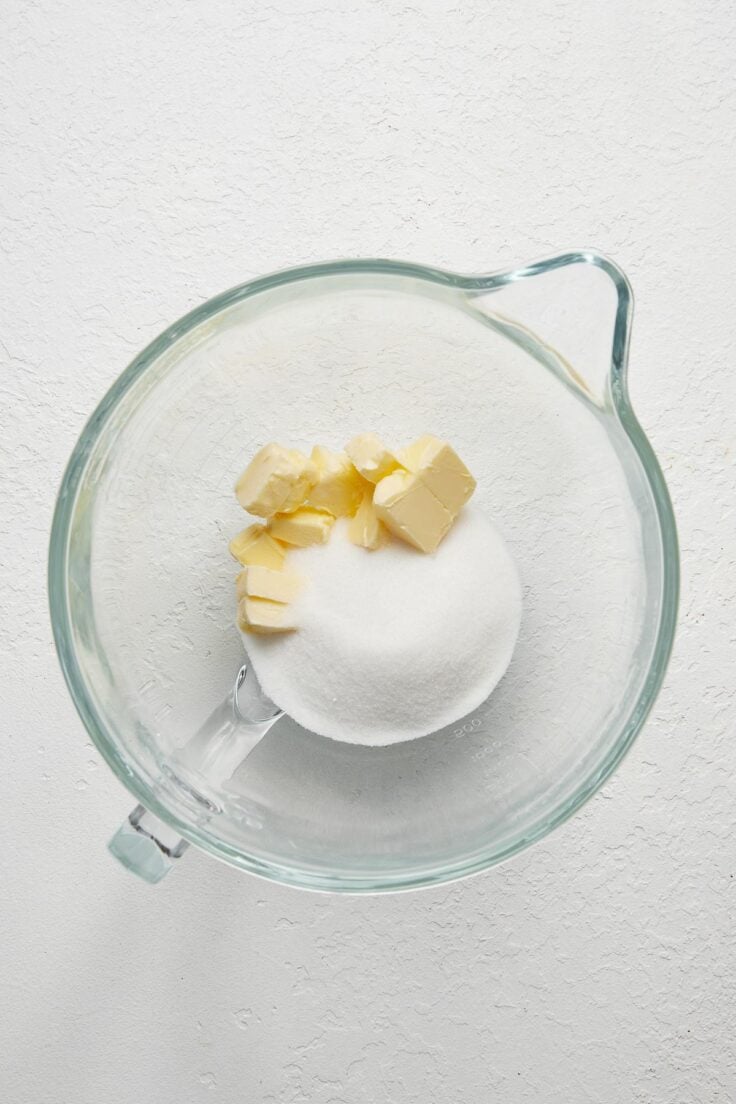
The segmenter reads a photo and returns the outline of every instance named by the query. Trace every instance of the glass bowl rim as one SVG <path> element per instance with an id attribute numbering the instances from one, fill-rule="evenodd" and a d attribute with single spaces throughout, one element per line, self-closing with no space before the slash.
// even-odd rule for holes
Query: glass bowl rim
<path id="1" fill-rule="evenodd" d="M 84 426 L 65 469 L 54 510 L 49 547 L 48 584 L 52 631 L 63 675 L 80 718 L 109 767 L 139 802 L 177 830 L 183 838 L 220 860 L 270 880 L 307 889 L 356 893 L 390 891 L 435 885 L 472 875 L 512 857 L 556 828 L 578 811 L 614 772 L 640 732 L 662 684 L 674 641 L 679 593 L 679 552 L 674 514 L 662 470 L 630 404 L 626 379 L 633 301 L 632 289 L 622 269 L 600 252 L 588 249 L 572 251 L 510 270 L 480 275 L 462 275 L 448 270 L 389 259 L 347 259 L 289 268 L 242 283 L 202 303 L 164 330 L 136 356 L 108 390 Z M 610 372 L 611 394 L 617 415 L 637 455 L 652 495 L 662 542 L 663 564 L 662 597 L 652 659 L 641 689 L 603 763 L 580 783 L 574 792 L 537 821 L 531 830 L 510 841 L 504 848 L 410 870 L 359 874 L 328 873 L 270 861 L 242 852 L 182 818 L 159 800 L 144 778 L 120 753 L 87 690 L 74 648 L 68 597 L 69 538 L 78 491 L 89 457 L 102 430 L 121 398 L 159 357 L 189 331 L 233 304 L 280 286 L 311 279 L 344 275 L 403 276 L 466 291 L 491 291 L 509 283 L 575 264 L 591 265 L 604 271 L 614 283 L 617 299 Z"/>

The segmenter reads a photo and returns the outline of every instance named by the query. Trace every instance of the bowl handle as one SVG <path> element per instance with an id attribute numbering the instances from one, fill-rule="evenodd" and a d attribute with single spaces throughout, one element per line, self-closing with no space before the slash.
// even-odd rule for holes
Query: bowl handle
<path id="1" fill-rule="evenodd" d="M 197 823 L 201 825 L 222 811 L 207 793 L 212 788 L 218 789 L 229 779 L 283 713 L 264 695 L 252 669 L 244 665 L 238 673 L 233 689 L 194 735 L 174 753 L 164 768 L 168 788 L 173 784 L 195 810 Z M 109 850 L 126 868 L 151 884 L 160 882 L 190 845 L 174 828 L 141 805 L 137 805 L 109 842 Z"/>
<path id="2" fill-rule="evenodd" d="M 122 865 L 148 883 L 155 884 L 162 880 L 172 867 L 174 863 L 187 849 L 189 844 L 159 818 L 138 804 L 108 843 L 108 849 Z"/>

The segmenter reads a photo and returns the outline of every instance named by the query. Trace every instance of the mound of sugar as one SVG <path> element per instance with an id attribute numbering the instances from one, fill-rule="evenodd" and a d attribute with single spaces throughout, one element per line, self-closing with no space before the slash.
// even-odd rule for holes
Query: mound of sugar
<path id="1" fill-rule="evenodd" d="M 243 635 L 244 643 L 264 692 L 300 725 L 324 736 L 352 743 L 382 745 L 414 739 L 446 726 L 478 707 L 493 690 L 509 664 L 521 624 L 521 589 L 515 565 L 498 531 L 479 513 L 469 506 L 435 553 L 427 556 L 396 540 L 371 553 L 347 540 L 345 522 L 338 522 L 328 544 L 290 551 L 290 566 L 308 581 L 292 610 L 299 630 L 274 637 Z"/>

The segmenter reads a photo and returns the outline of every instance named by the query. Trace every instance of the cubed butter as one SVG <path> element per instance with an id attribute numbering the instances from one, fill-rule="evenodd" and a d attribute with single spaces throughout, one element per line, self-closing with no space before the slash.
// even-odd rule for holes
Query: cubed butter
<path id="1" fill-rule="evenodd" d="M 417 473 L 401 470 L 390 475 L 379 482 L 374 495 L 373 504 L 378 518 L 395 535 L 425 553 L 431 553 L 436 549 L 452 525 L 453 518 L 447 509 L 420 478 Z"/>
<path id="2" fill-rule="evenodd" d="M 388 538 L 388 532 L 378 517 L 374 506 L 372 493 L 365 493 L 355 516 L 348 522 L 348 536 L 352 543 L 370 550 L 374 550 L 381 546 Z"/>
<path id="3" fill-rule="evenodd" d="M 271 536 L 263 525 L 255 523 L 236 535 L 229 543 L 229 550 L 235 559 L 244 565 L 259 565 L 279 572 L 283 567 L 286 550 L 280 543 Z"/>
<path id="4" fill-rule="evenodd" d="M 271 443 L 260 450 L 239 478 L 235 487 L 235 494 L 242 508 L 253 515 L 269 518 L 278 513 L 292 512 L 302 504 L 317 479 L 317 470 L 313 462 L 298 450 L 285 448 L 275 443 Z"/>
<path id="5" fill-rule="evenodd" d="M 270 600 L 274 602 L 287 603 L 292 602 L 299 592 L 303 584 L 302 578 L 295 573 L 288 570 L 274 570 L 261 565 L 252 565 L 239 572 L 236 578 L 236 596 L 238 600 L 247 597 L 256 597 Z"/>
<path id="6" fill-rule="evenodd" d="M 297 628 L 289 606 L 262 598 L 246 596 L 240 599 L 238 603 L 238 626 L 243 632 L 259 634 L 270 634 L 293 631 Z"/>
<path id="7" fill-rule="evenodd" d="M 352 438 L 346 446 L 346 451 L 354 466 L 364 478 L 375 484 L 399 468 L 400 464 L 396 456 L 388 450 L 378 436 L 372 433 L 364 433 Z"/>
<path id="8" fill-rule="evenodd" d="M 308 504 L 315 508 L 326 511 L 336 517 L 353 516 L 360 505 L 363 493 L 364 481 L 345 452 L 336 453 L 322 446 L 314 446 L 310 458 L 318 473 L 317 481 L 309 493 Z"/>
<path id="9" fill-rule="evenodd" d="M 408 470 L 413 471 L 417 471 L 420 465 L 422 457 L 425 451 L 431 444 L 431 443 L 439 439 L 426 433 L 411 444 L 398 450 L 396 454 L 402 466 Z"/>
<path id="10" fill-rule="evenodd" d="M 403 465 L 409 470 L 417 474 L 421 480 L 443 504 L 454 519 L 475 490 L 476 481 L 466 466 L 448 443 L 430 435 L 425 435 L 398 454 Z"/>
<path id="11" fill-rule="evenodd" d="M 289 544 L 304 547 L 315 544 L 326 543 L 329 538 L 335 519 L 331 514 L 309 507 L 302 507 L 291 513 L 280 514 L 271 519 L 269 529 L 272 537 Z"/>

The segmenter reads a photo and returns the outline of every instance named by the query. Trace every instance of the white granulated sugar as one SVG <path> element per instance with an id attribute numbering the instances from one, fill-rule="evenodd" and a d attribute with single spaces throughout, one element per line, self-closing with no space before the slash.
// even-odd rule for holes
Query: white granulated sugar
<path id="1" fill-rule="evenodd" d="M 289 552 L 289 567 L 307 579 L 307 586 L 292 607 L 299 630 L 274 637 L 242 636 L 263 691 L 300 725 L 324 736 L 356 744 L 383 745 L 418 738 L 453 722 L 479 706 L 493 690 L 509 664 L 521 624 L 521 589 L 515 565 L 498 531 L 479 512 L 467 507 L 434 555 L 425 555 L 396 540 L 371 553 L 348 542 L 345 522 L 338 522 L 328 544 Z"/>

